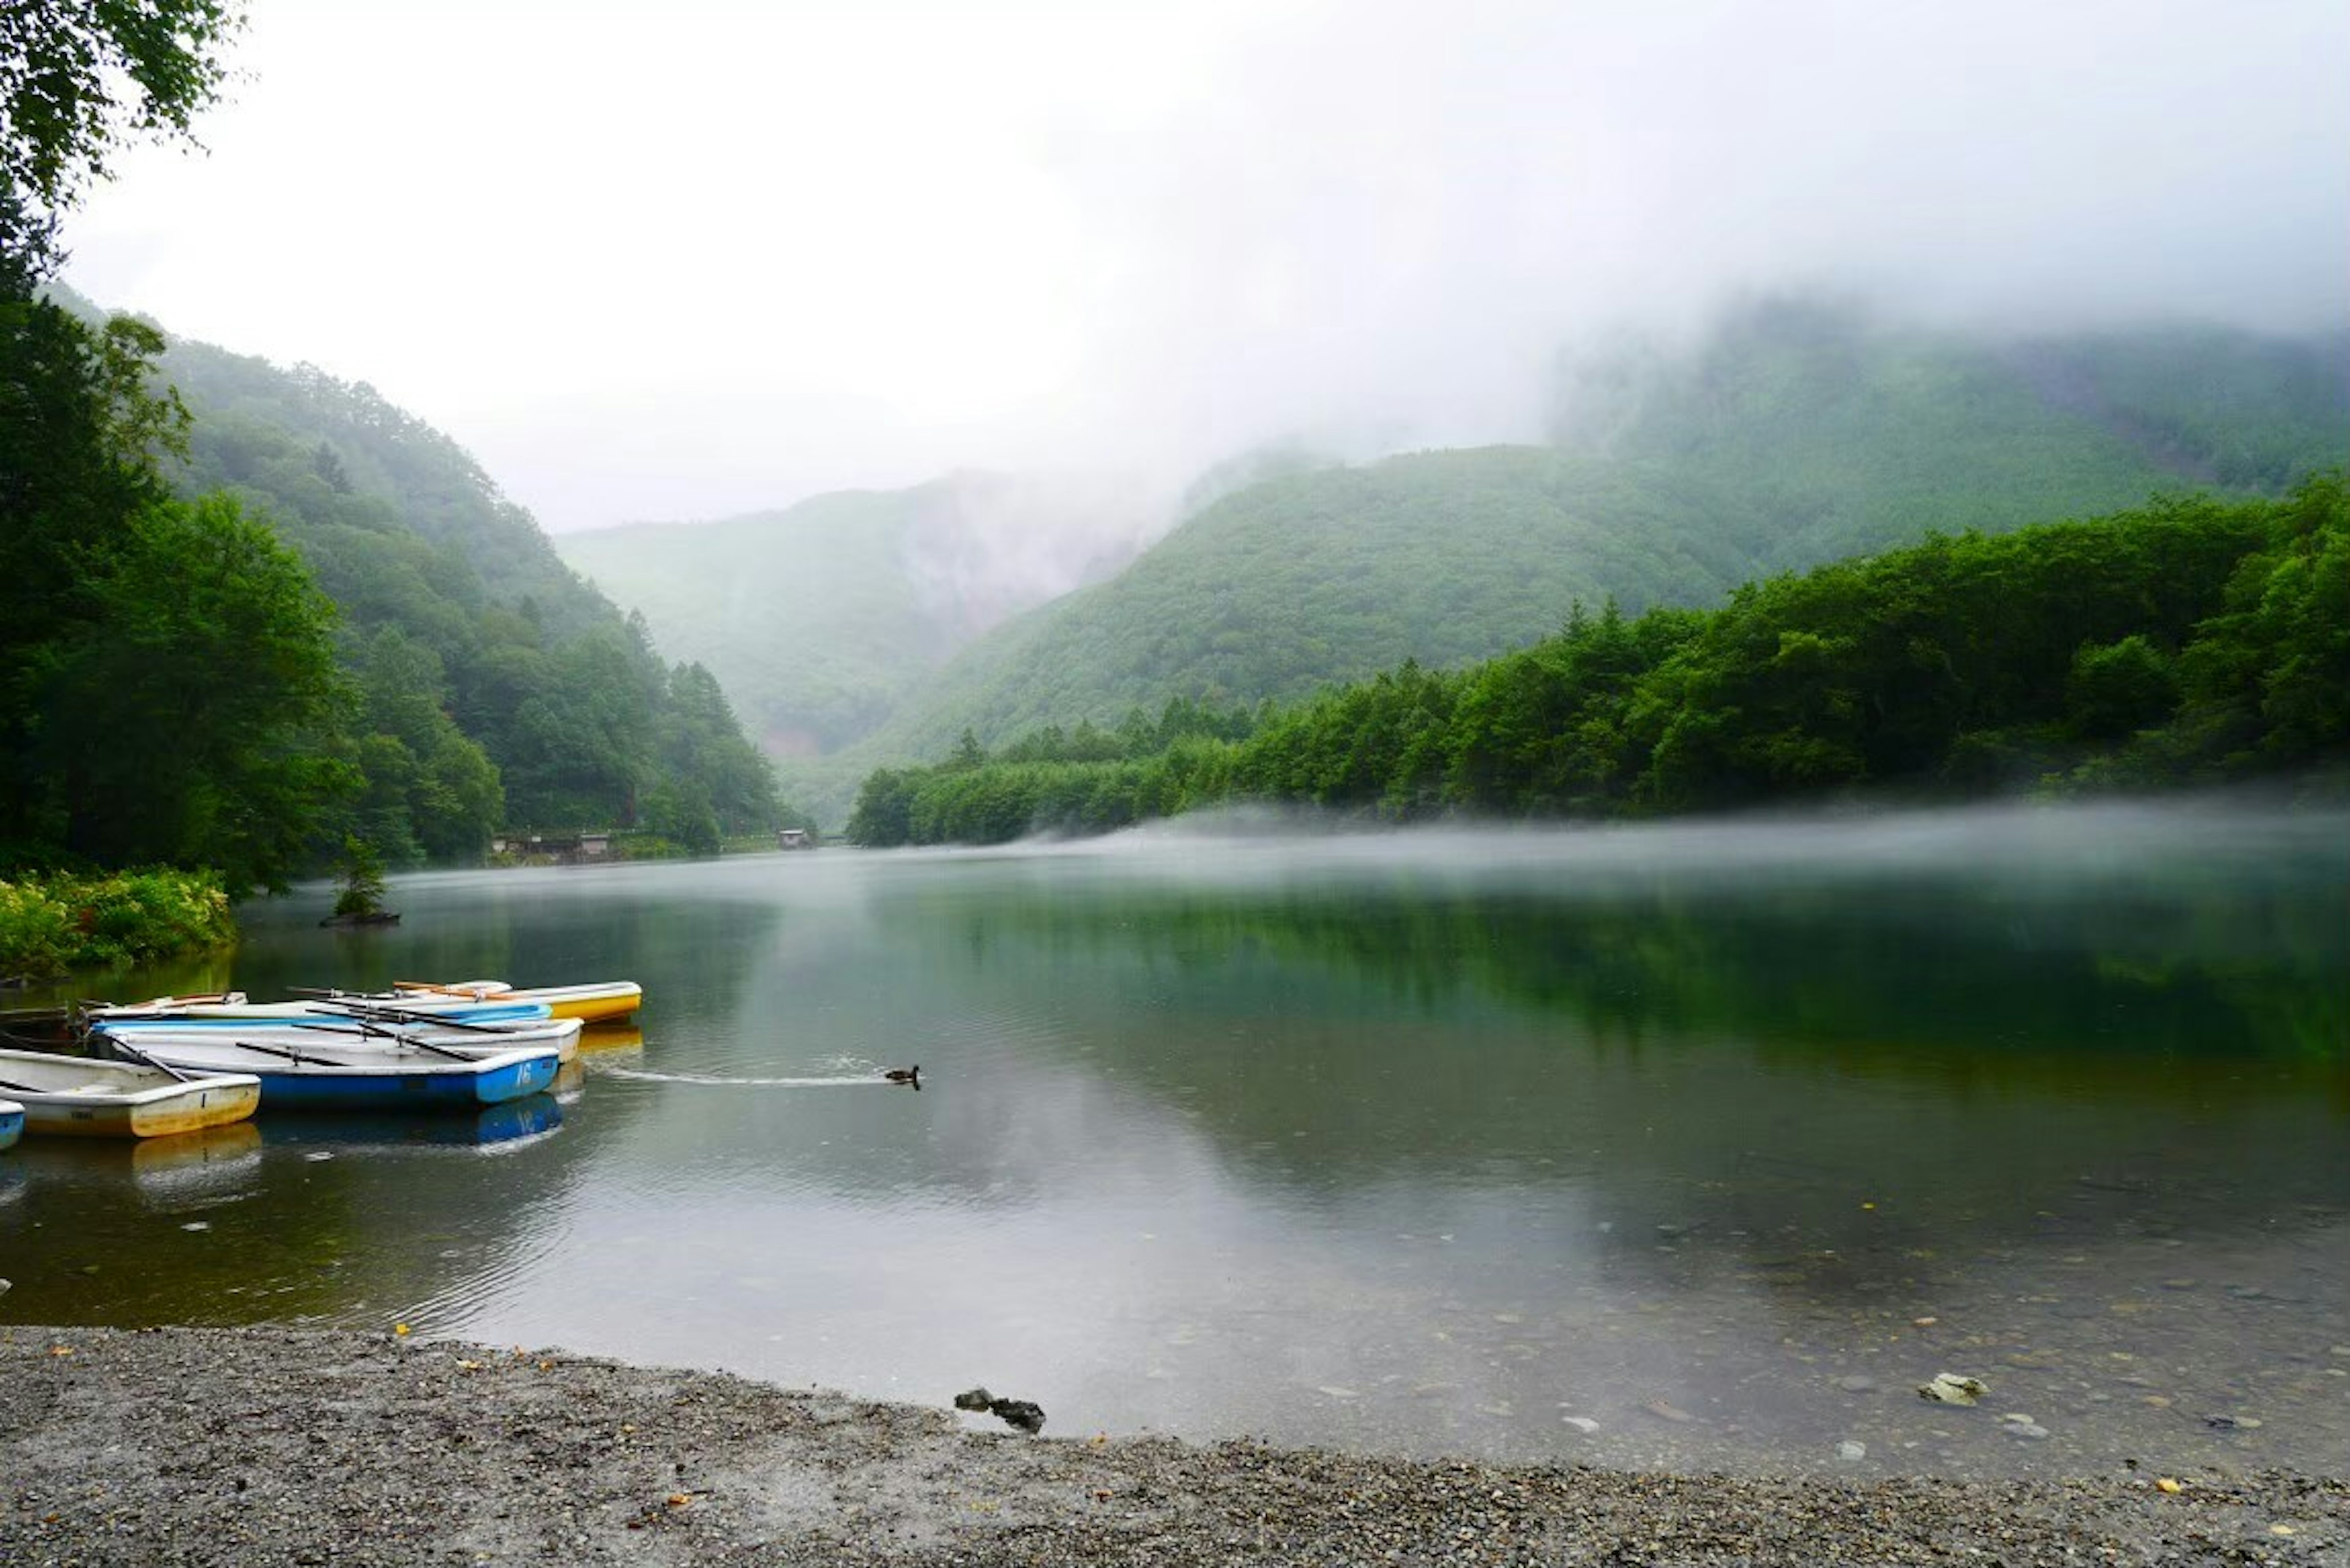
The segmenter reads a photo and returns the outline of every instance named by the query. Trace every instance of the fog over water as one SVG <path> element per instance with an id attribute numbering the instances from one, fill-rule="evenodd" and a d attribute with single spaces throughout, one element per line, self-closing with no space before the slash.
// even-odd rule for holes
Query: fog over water
<path id="1" fill-rule="evenodd" d="M 2282 330 L 2337 324 L 2350 312 L 2350 98 L 2337 89 L 2350 13 L 2329 0 L 2039 5 L 2013 3 L 1595 5 L 1249 0 L 1152 9 L 1020 0 L 983 8 L 925 3 L 550 6 L 529 0 L 257 0 L 232 103 L 202 121 L 209 157 L 133 153 L 69 227 L 73 283 L 104 303 L 154 312 L 175 331 L 366 381 L 455 436 L 553 529 L 754 511 L 831 487 L 914 483 L 959 466 L 1005 468 L 1171 497 L 1202 467 L 1263 440 L 1299 435 L 1342 453 L 1531 437 L 1556 351 L 1627 327 L 1676 331 L 1742 290 L 1826 286 L 1937 319 L 2036 327 L 2184 314 Z"/>

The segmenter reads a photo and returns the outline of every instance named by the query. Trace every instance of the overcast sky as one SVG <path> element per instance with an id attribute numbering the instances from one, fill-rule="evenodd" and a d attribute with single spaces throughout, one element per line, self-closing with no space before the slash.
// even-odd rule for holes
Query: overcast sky
<path id="1" fill-rule="evenodd" d="M 1530 435 L 1545 362 L 1560 342 L 1627 321 L 1672 327 L 1731 290 L 1828 283 L 1944 317 L 2051 322 L 2184 313 L 2282 329 L 2350 320 L 2350 10 L 2343 0 L 1599 3 L 1021 0 L 254 0 L 233 101 L 201 122 L 209 154 L 137 153 L 68 224 L 69 281 L 104 304 L 151 312 L 172 331 L 364 381 L 460 440 L 551 529 L 730 514 L 846 486 L 910 484 L 958 466 L 1126 473 L 1162 485 L 1253 441 L 1298 433 L 1350 444 L 1438 444 Z"/>

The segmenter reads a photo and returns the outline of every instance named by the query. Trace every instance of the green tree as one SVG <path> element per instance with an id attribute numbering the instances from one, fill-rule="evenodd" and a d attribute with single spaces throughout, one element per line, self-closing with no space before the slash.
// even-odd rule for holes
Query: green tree
<path id="1" fill-rule="evenodd" d="M 2168 657 L 2142 635 L 2134 634 L 2109 644 L 2084 644 L 2075 654 L 2067 685 L 2066 708 L 2073 732 L 2087 739 L 2111 740 L 2166 719 L 2178 701 L 2178 684 Z"/>
<path id="2" fill-rule="evenodd" d="M 658 763 L 666 779 L 699 791 L 723 830 L 735 833 L 765 832 L 776 826 L 781 814 L 771 764 L 743 734 L 732 709 L 714 677 L 699 663 L 682 663 L 670 672 L 665 701 L 658 720 Z"/>
<path id="3" fill-rule="evenodd" d="M 120 552 L 84 584 L 92 612 L 72 633 L 40 650 L 45 677 L 36 701 L 43 720 L 29 746 L 43 815 L 60 826 L 62 847 L 99 865 L 163 864 L 218 868 L 232 893 L 282 885 L 299 869 L 320 812 L 352 786 L 350 769 L 324 753 L 340 693 L 330 639 L 333 611 L 298 559 L 224 494 L 192 503 L 161 502 L 140 511 Z"/>

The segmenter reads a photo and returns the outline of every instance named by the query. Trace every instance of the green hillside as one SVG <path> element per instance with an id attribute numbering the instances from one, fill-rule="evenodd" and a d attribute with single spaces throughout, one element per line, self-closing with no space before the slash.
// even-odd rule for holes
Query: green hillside
<path id="1" fill-rule="evenodd" d="M 2113 511 L 2158 493 L 2221 485 L 2272 492 L 2350 455 L 2350 361 L 2340 341 L 2278 342 L 2212 328 L 2002 343 L 1873 326 L 1855 311 L 1770 302 L 1735 314 L 1690 353 L 1627 355 L 1565 375 L 1555 446 L 1428 452 L 1277 479 L 1227 496 L 1192 517 L 1115 580 L 1038 610 L 982 639 L 926 686 L 926 696 L 859 750 L 874 762 L 939 754 L 965 726 L 991 746 L 1045 723 L 1107 722 L 1174 697 L 1246 702 L 1292 698 L 1412 659 L 1442 669 L 1496 653 L 1556 630 L 1575 598 L 1638 611 L 1655 604 L 1708 604 L 1748 578 L 1966 528 L 1997 532 L 2037 521 Z"/>
<path id="2" fill-rule="evenodd" d="M 1967 799 L 2032 788 L 2089 791 L 2288 778 L 2302 791 L 2340 793 L 2350 752 L 2350 516 L 2340 473 L 2311 477 L 2279 501 L 2168 500 L 2105 518 L 1952 535 L 1745 585 L 1714 611 L 1657 607 L 1632 620 L 1610 607 L 1524 649 L 1451 672 L 1407 665 L 1274 713 L 1240 739 L 1192 733 L 1033 741 L 990 759 L 970 745 L 930 767 L 875 770 L 863 784 L 847 835 L 863 845 L 1007 841 L 1033 832 L 1097 832 L 1220 803 L 1307 805 L 1370 819 L 1612 817 L 1857 799 Z"/>
<path id="3" fill-rule="evenodd" d="M 761 518 L 559 540 L 567 558 L 645 616 L 666 642 L 708 663 L 776 755 L 792 792 L 832 822 L 869 768 L 942 755 L 965 729 L 992 749 L 1047 725 L 1115 724 L 1178 698 L 1226 705 L 1289 701 L 1414 659 L 1451 669 L 1555 632 L 1575 603 L 1705 606 L 1748 580 L 1947 532 L 2005 529 L 2136 506 L 2156 494 L 2207 490 L 2279 494 L 2309 472 L 2350 461 L 2350 338 L 2277 339 L 2219 327 L 2171 327 L 2013 339 L 1898 326 L 1836 303 L 1780 298 L 1747 304 L 1685 347 L 1639 346 L 1561 361 L 1548 444 L 1418 452 L 1358 466 L 1317 465 L 1302 454 L 1240 465 L 1197 493 L 1209 500 L 1119 574 L 969 638 L 984 622 L 925 597 L 905 545 L 941 507 L 936 490 L 826 498 Z"/>
<path id="4" fill-rule="evenodd" d="M 227 491 L 296 550 L 338 608 L 337 644 L 351 690 L 346 748 L 366 782 L 352 826 L 397 861 L 478 856 L 491 828 L 650 826 L 692 843 L 774 825 L 779 811 L 768 766 L 743 737 L 720 686 L 700 669 L 664 662 L 645 629 L 562 563 L 528 512 L 513 504 L 456 442 L 359 384 L 345 383 L 307 366 L 290 370 L 207 345 L 178 342 L 160 364 L 192 415 L 187 453 L 172 476 L 183 492 Z"/>

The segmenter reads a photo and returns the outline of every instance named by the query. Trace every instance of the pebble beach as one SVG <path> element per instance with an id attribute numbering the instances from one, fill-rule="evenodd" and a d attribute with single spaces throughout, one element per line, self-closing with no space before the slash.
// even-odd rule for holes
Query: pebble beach
<path id="1" fill-rule="evenodd" d="M 2016 1481 L 1648 1474 L 1578 1467 L 1509 1467 L 1087 1434 L 976 1431 L 949 1408 L 868 1403 L 835 1394 L 536 1350 L 342 1332 L 177 1328 L 139 1331 L 0 1326 L 0 1564 L 35 1566 L 562 1564 L 2350 1564 L 2350 1480 L 2285 1473 L 2122 1474 Z"/>

